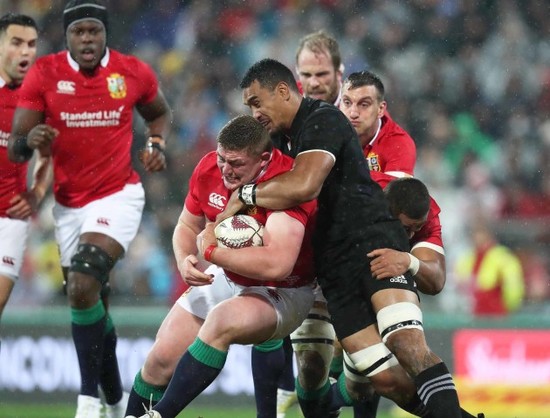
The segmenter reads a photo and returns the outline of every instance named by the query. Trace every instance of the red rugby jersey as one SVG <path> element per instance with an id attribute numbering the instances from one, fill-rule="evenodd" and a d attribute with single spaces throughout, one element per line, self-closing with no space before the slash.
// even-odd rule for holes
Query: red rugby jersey
<path id="1" fill-rule="evenodd" d="M 363 148 L 363 152 L 366 158 L 370 170 L 382 172 L 398 177 L 402 177 L 402 172 L 413 176 L 416 159 L 416 146 L 414 141 L 406 131 L 402 128 L 391 118 L 390 114 L 386 111 L 381 120 L 381 125 L 380 129 L 373 139 Z"/>
<path id="2" fill-rule="evenodd" d="M 58 203 L 70 207 L 82 207 L 88 203 L 121 190 L 127 183 L 139 183 L 138 175 L 131 166 L 132 122 L 134 105 L 150 103 L 156 97 L 158 88 L 157 78 L 149 66 L 135 57 L 122 54 L 109 48 L 96 72 L 91 76 L 79 71 L 78 65 L 70 56 L 69 52 L 65 51 L 39 58 L 30 70 L 22 85 L 18 106 L 45 113 L 45 122 L 60 131 L 60 135 L 52 142 L 52 153 L 54 168 L 54 194 Z"/>
<path id="3" fill-rule="evenodd" d="M 191 213 L 197 216 L 205 216 L 209 221 L 214 221 L 217 215 L 222 212 L 231 194 L 229 190 L 225 188 L 217 162 L 217 152 L 209 152 L 197 165 L 191 177 L 189 184 L 189 191 L 185 199 L 185 206 Z M 307 227 L 299 257 L 289 278 L 283 281 L 267 281 L 251 279 L 226 270 L 226 273 L 231 280 L 240 285 L 249 286 L 298 287 L 312 282 L 314 278 L 313 255 L 311 244 L 312 221 L 316 207 L 316 202 L 308 202 L 284 211 L 290 216 L 296 219 Z M 262 182 L 291 169 L 293 164 L 293 159 L 282 154 L 278 149 L 274 149 L 271 160 L 266 170 L 256 183 Z M 259 207 L 253 207 L 246 213 L 257 219 L 260 223 L 265 225 L 266 221 L 273 211 Z"/>
<path id="4" fill-rule="evenodd" d="M 28 163 L 13 163 L 9 161 L 7 153 L 8 139 L 11 131 L 12 119 L 18 99 L 20 88 L 10 89 L 2 78 L 0 78 L 0 217 L 7 217 L 6 211 L 11 206 L 9 202 L 15 196 L 27 190 L 27 183 L 26 179 Z"/>
<path id="5" fill-rule="evenodd" d="M 439 216 L 441 210 L 436 201 L 430 196 L 430 206 L 426 223 L 424 225 L 420 230 L 416 232 L 410 240 L 411 249 L 418 247 L 426 247 L 431 248 L 444 255 L 444 250 L 442 236 L 442 229 Z M 389 182 L 395 179 L 393 176 L 378 172 L 372 172 L 371 177 L 383 188 L 385 188 Z"/>

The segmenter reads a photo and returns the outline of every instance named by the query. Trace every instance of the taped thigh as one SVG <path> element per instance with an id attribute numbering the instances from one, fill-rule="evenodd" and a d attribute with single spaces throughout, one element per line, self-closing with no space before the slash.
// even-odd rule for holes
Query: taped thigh
<path id="1" fill-rule="evenodd" d="M 330 321 L 330 317 L 327 310 L 323 308 L 315 307 L 310 310 L 307 317 L 302 323 L 291 335 L 291 340 L 294 351 L 298 353 L 302 351 L 316 351 L 323 359 L 326 365 L 330 365 L 334 351 L 334 342 L 336 337 L 334 329 Z"/>
<path id="2" fill-rule="evenodd" d="M 383 342 L 386 342 L 389 336 L 393 333 L 402 329 L 410 329 L 414 328 L 423 330 L 422 318 L 422 313 L 420 309 L 416 304 L 409 302 L 400 302 L 381 309 L 377 315 L 377 320 L 380 333 Z"/>
<path id="3" fill-rule="evenodd" d="M 389 368 L 399 363 L 395 357 L 383 343 L 378 343 L 352 354 L 348 354 L 344 351 L 344 373 L 349 380 L 362 383 L 370 381 L 368 378 Z"/>

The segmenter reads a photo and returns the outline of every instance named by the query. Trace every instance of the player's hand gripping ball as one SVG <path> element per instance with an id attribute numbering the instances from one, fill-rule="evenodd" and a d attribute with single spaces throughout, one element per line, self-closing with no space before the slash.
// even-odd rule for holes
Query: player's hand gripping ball
<path id="1" fill-rule="evenodd" d="M 230 217 L 224 220 L 217 225 L 214 231 L 217 241 L 218 246 L 222 248 L 227 248 L 236 249 L 254 246 L 263 246 L 263 234 L 264 226 L 251 216 L 239 214 Z"/>

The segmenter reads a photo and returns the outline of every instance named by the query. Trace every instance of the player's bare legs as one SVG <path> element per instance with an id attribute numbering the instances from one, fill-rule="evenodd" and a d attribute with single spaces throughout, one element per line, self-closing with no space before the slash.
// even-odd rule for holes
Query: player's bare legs
<path id="1" fill-rule="evenodd" d="M 179 361 L 182 356 L 196 337 L 204 320 L 183 309 L 177 302 L 165 318 L 157 333 L 155 341 L 141 369 L 137 374 L 133 385 L 125 415 L 139 416 L 143 414 L 143 404 L 148 405 L 152 401 L 153 406 L 161 399 Z"/>
<path id="2" fill-rule="evenodd" d="M 3 313 L 5 307 L 8 301 L 15 283 L 11 278 L 1 275 L 0 276 L 0 320 Z M 0 342 L 1 345 L 1 339 Z"/>
<path id="3" fill-rule="evenodd" d="M 80 236 L 78 248 L 71 260 L 71 268 L 65 269 L 67 280 L 67 292 L 71 310 L 72 332 L 80 368 L 81 378 L 81 386 L 80 395 L 99 399 L 99 386 L 101 385 L 108 404 L 114 404 L 122 399 L 122 387 L 116 354 L 116 335 L 112 321 L 108 315 L 107 308 L 101 298 L 101 292 L 108 280 L 110 270 L 122 255 L 124 251 L 120 244 L 106 235 L 97 233 L 85 233 Z M 103 297 L 107 299 L 105 293 Z"/>

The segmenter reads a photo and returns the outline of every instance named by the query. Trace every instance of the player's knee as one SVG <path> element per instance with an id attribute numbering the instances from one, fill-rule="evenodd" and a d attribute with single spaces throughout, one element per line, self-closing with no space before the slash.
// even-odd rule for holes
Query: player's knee
<path id="1" fill-rule="evenodd" d="M 148 355 L 141 371 L 143 379 L 149 383 L 158 386 L 163 386 L 168 384 L 173 374 L 180 357 L 184 353 L 176 352 L 168 347 L 164 347 L 163 345 L 155 343 Z"/>
<path id="2" fill-rule="evenodd" d="M 78 244 L 77 250 L 71 259 L 71 264 L 69 270 L 67 288 L 68 294 L 76 301 L 85 297 L 98 288 L 97 284 L 92 281 L 75 279 L 75 273 L 94 278 L 100 285 L 99 290 L 105 287 L 109 278 L 109 274 L 115 263 L 108 253 L 100 247 L 89 243 Z"/>
<path id="3" fill-rule="evenodd" d="M 69 272 L 76 272 L 91 276 L 98 280 L 103 285 L 108 280 L 110 270 L 114 267 L 115 261 L 107 252 L 97 245 L 86 243 L 78 245 L 77 250 L 72 257 Z"/>
<path id="4" fill-rule="evenodd" d="M 318 389 L 325 383 L 328 378 L 328 368 L 319 352 L 315 351 L 302 351 L 296 354 L 298 376 L 297 376 L 301 386 L 306 390 L 312 391 Z"/>

